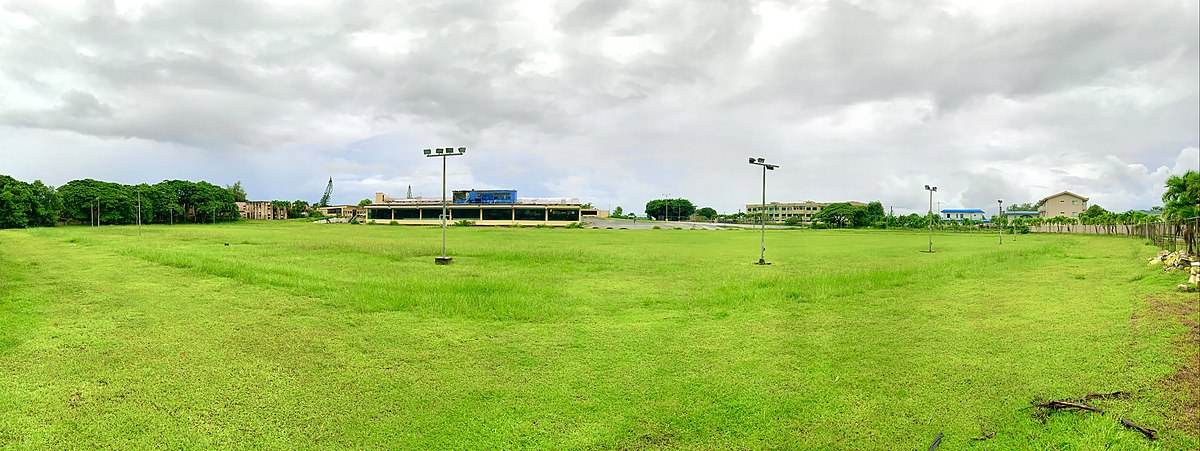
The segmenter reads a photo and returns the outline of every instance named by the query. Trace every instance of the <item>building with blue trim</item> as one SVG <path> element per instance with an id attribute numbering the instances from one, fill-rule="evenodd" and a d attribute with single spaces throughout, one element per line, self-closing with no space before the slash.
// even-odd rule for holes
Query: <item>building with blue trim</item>
<path id="1" fill-rule="evenodd" d="M 943 209 L 941 212 L 941 219 L 948 221 L 960 221 L 965 219 L 969 219 L 975 221 L 986 221 L 986 214 L 984 210 L 978 209 Z"/>

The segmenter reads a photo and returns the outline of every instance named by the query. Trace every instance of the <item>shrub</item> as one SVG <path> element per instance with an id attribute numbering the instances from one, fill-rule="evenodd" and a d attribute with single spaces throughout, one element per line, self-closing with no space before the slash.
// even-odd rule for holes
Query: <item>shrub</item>
<path id="1" fill-rule="evenodd" d="M 825 223 L 821 222 L 816 223 L 812 224 L 811 228 L 814 229 L 828 229 L 829 225 Z"/>
<path id="2" fill-rule="evenodd" d="M 536 225 L 535 228 L 543 229 L 550 228 L 550 226 L 546 224 L 542 223 L 540 223 Z"/>
<path id="3" fill-rule="evenodd" d="M 389 225 L 397 226 L 400 225 L 397 221 L 393 220 L 389 222 Z"/>
<path id="4" fill-rule="evenodd" d="M 582 223 L 576 222 L 572 222 L 566 226 L 566 228 L 571 229 L 582 229 L 583 227 Z"/>
<path id="5" fill-rule="evenodd" d="M 652 227 L 652 229 L 657 230 L 661 230 L 661 227 L 657 225 L 656 225 Z"/>
<path id="6" fill-rule="evenodd" d="M 469 227 L 474 225 L 475 224 L 473 221 L 465 220 L 459 220 L 454 223 L 455 226 L 464 227 Z"/>

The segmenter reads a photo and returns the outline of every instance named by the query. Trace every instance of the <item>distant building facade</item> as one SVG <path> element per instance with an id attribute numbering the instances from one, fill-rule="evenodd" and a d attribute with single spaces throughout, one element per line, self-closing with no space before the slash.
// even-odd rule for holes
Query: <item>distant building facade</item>
<path id="1" fill-rule="evenodd" d="M 1031 218 L 1040 216 L 1038 211 L 1020 211 L 1014 210 L 1012 211 L 1005 211 L 1004 214 L 1007 219 L 1024 218 Z"/>
<path id="2" fill-rule="evenodd" d="M 1074 193 L 1068 191 L 1064 191 L 1057 194 L 1052 195 L 1042 199 L 1036 204 L 1040 217 L 1045 218 L 1051 218 L 1061 216 L 1071 218 L 1078 218 L 1088 207 L 1087 203 L 1089 199 Z"/>
<path id="3" fill-rule="evenodd" d="M 582 210 L 580 200 L 573 198 L 518 198 L 514 190 L 472 190 L 468 191 L 454 191 L 454 196 L 447 199 L 447 221 L 470 221 L 478 225 L 536 225 L 565 226 L 582 220 Z M 394 198 L 377 191 L 375 198 L 376 202 L 366 206 L 368 223 L 395 223 L 405 225 L 431 225 L 440 223 L 442 208 L 441 198 Z M 510 198 L 501 198 L 505 192 L 511 192 Z"/>
<path id="4" fill-rule="evenodd" d="M 941 219 L 947 221 L 961 221 L 965 219 L 976 221 L 986 221 L 986 212 L 981 209 L 943 209 L 941 212 Z"/>
<path id="5" fill-rule="evenodd" d="M 772 202 L 765 204 L 746 204 L 747 215 L 754 217 L 765 213 L 768 221 L 784 221 L 791 218 L 798 218 L 803 222 L 813 222 L 813 217 L 824 208 L 838 202 L 823 202 L 806 201 L 802 202 Z M 866 207 L 867 204 L 854 201 L 845 202 L 855 207 Z"/>
<path id="6" fill-rule="evenodd" d="M 317 211 L 326 216 L 337 217 L 350 217 L 357 213 L 361 216 L 366 214 L 366 210 L 364 207 L 360 207 L 356 205 L 337 205 L 339 206 L 316 207 Z"/>
<path id="7" fill-rule="evenodd" d="M 286 206 L 275 206 L 273 202 L 269 201 L 252 201 L 250 202 L 237 202 L 236 204 L 241 218 L 246 219 L 269 220 L 279 220 L 288 218 L 288 212 Z"/>

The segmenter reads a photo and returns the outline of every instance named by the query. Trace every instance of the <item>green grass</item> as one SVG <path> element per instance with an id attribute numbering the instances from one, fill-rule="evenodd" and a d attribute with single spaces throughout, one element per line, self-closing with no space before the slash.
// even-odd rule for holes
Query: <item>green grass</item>
<path id="1" fill-rule="evenodd" d="M 1181 430 L 1170 406 L 1181 396 L 1161 387 L 1182 359 L 1172 341 L 1184 331 L 1178 320 L 1155 310 L 1151 297 L 1163 298 L 1180 277 L 1143 264 L 1156 250 L 1136 240 L 1114 237 L 1025 235 L 997 247 L 994 235 L 935 234 L 936 254 L 923 254 L 925 234 L 888 231 L 767 231 L 769 267 L 756 267 L 758 231 L 451 228 L 451 267 L 432 265 L 440 246 L 438 229 L 257 222 L 204 226 L 65 228 L 0 231 L 0 448 L 470 448 L 474 449 L 669 448 L 924 449 L 938 432 L 946 433 L 941 449 L 1158 449 L 1186 449 L 1200 446 L 1196 431 Z M 1120 390 L 1137 393 L 1131 399 L 1095 401 L 1111 415 L 1055 413 L 1044 424 L 1025 410 L 1032 398 L 1059 399 Z M 1116 424 L 1119 415 L 1160 430 L 1164 439 L 1154 443 Z M 982 428 L 997 434 L 988 441 L 972 441 Z"/>

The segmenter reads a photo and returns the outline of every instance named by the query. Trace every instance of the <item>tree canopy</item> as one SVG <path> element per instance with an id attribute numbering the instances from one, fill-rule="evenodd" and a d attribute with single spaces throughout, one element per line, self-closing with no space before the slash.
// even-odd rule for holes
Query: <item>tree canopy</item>
<path id="1" fill-rule="evenodd" d="M 1163 215 L 1166 220 L 1180 220 L 1200 216 L 1200 172 L 1194 171 L 1189 171 L 1181 176 L 1171 176 L 1165 183 L 1166 190 L 1162 197 L 1163 203 Z"/>
<path id="2" fill-rule="evenodd" d="M 659 220 L 665 219 L 677 221 L 684 219 L 692 215 L 696 210 L 695 206 L 689 200 L 680 198 L 674 199 L 658 199 L 652 200 L 646 204 L 645 212 L 648 217 L 652 217 Z"/>

